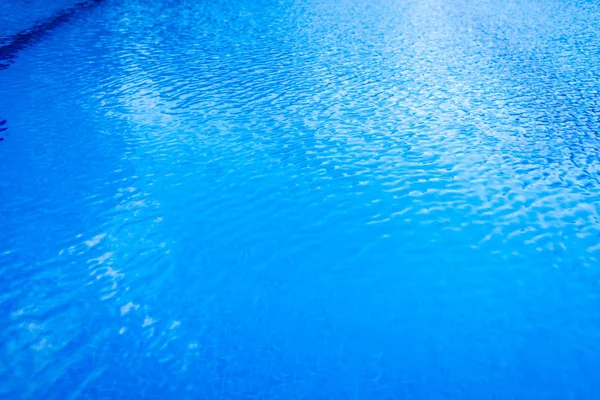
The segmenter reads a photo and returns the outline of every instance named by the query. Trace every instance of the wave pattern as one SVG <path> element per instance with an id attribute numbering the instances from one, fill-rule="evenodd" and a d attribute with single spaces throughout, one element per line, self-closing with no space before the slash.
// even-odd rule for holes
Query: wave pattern
<path id="1" fill-rule="evenodd" d="M 21 398 L 392 399 L 595 399 L 599 398 L 600 339 L 600 4 L 570 0 L 444 1 L 273 0 L 200 2 L 189 0 L 107 0 L 23 48 L 10 67 L 0 71 L 0 114 L 10 134 L 0 143 L 2 212 L 0 224 L 0 397 Z"/>

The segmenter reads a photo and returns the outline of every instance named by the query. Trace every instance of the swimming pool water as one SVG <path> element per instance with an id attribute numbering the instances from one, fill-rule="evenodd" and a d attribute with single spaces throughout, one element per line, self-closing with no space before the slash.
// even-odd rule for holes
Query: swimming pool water
<path id="1" fill-rule="evenodd" d="M 241 399 L 600 399 L 600 259 L 600 2 L 557 0 L 297 0 L 217 1 L 169 0 L 107 0 L 81 11 L 16 51 L 0 74 L 0 120 L 6 120 L 0 146 L 0 397 L 31 399 L 106 398 Z M 9 20 L 28 20 L 26 4 Z"/>

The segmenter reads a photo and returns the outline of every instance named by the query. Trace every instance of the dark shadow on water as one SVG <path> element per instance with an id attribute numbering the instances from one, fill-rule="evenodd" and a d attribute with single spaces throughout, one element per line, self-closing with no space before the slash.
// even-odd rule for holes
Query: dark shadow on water
<path id="1" fill-rule="evenodd" d="M 0 142 L 4 140 L 3 133 L 3 132 L 7 130 L 8 128 L 5 126 L 7 121 L 1 118 L 0 119 Z"/>
<path id="2" fill-rule="evenodd" d="M 68 21 L 83 11 L 97 5 L 104 0 L 86 0 L 77 3 L 72 7 L 64 9 L 53 16 L 39 22 L 35 25 L 27 29 L 21 31 L 15 34 L 0 39 L 0 70 L 8 68 L 14 61 L 19 51 L 40 41 L 45 35 L 58 26 Z"/>

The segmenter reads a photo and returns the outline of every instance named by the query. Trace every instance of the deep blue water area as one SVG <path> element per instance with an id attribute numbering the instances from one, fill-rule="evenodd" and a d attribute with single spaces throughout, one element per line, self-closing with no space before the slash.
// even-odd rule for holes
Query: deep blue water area
<path id="1" fill-rule="evenodd" d="M 0 212 L 0 399 L 351 399 L 596 400 L 600 398 L 600 141 L 600 2 L 583 0 L 104 0 L 78 7 L 74 2 L 0 1 L 0 42 L 0 122 Z M 46 25 L 66 9 L 68 16 Z"/>

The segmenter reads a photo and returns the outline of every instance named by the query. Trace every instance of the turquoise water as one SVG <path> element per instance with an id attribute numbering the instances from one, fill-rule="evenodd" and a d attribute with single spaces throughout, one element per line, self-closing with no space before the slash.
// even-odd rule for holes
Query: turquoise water
<path id="1" fill-rule="evenodd" d="M 45 8 L 36 2 L 2 5 L 14 23 L 0 32 L 0 139 L 0 397 L 32 399 L 103 398 L 250 399 L 598 399 L 600 359 L 600 157 L 600 2 L 567 0 L 479 1 L 470 0 L 424 1 L 287 0 L 275 1 L 107 0 Z"/>

